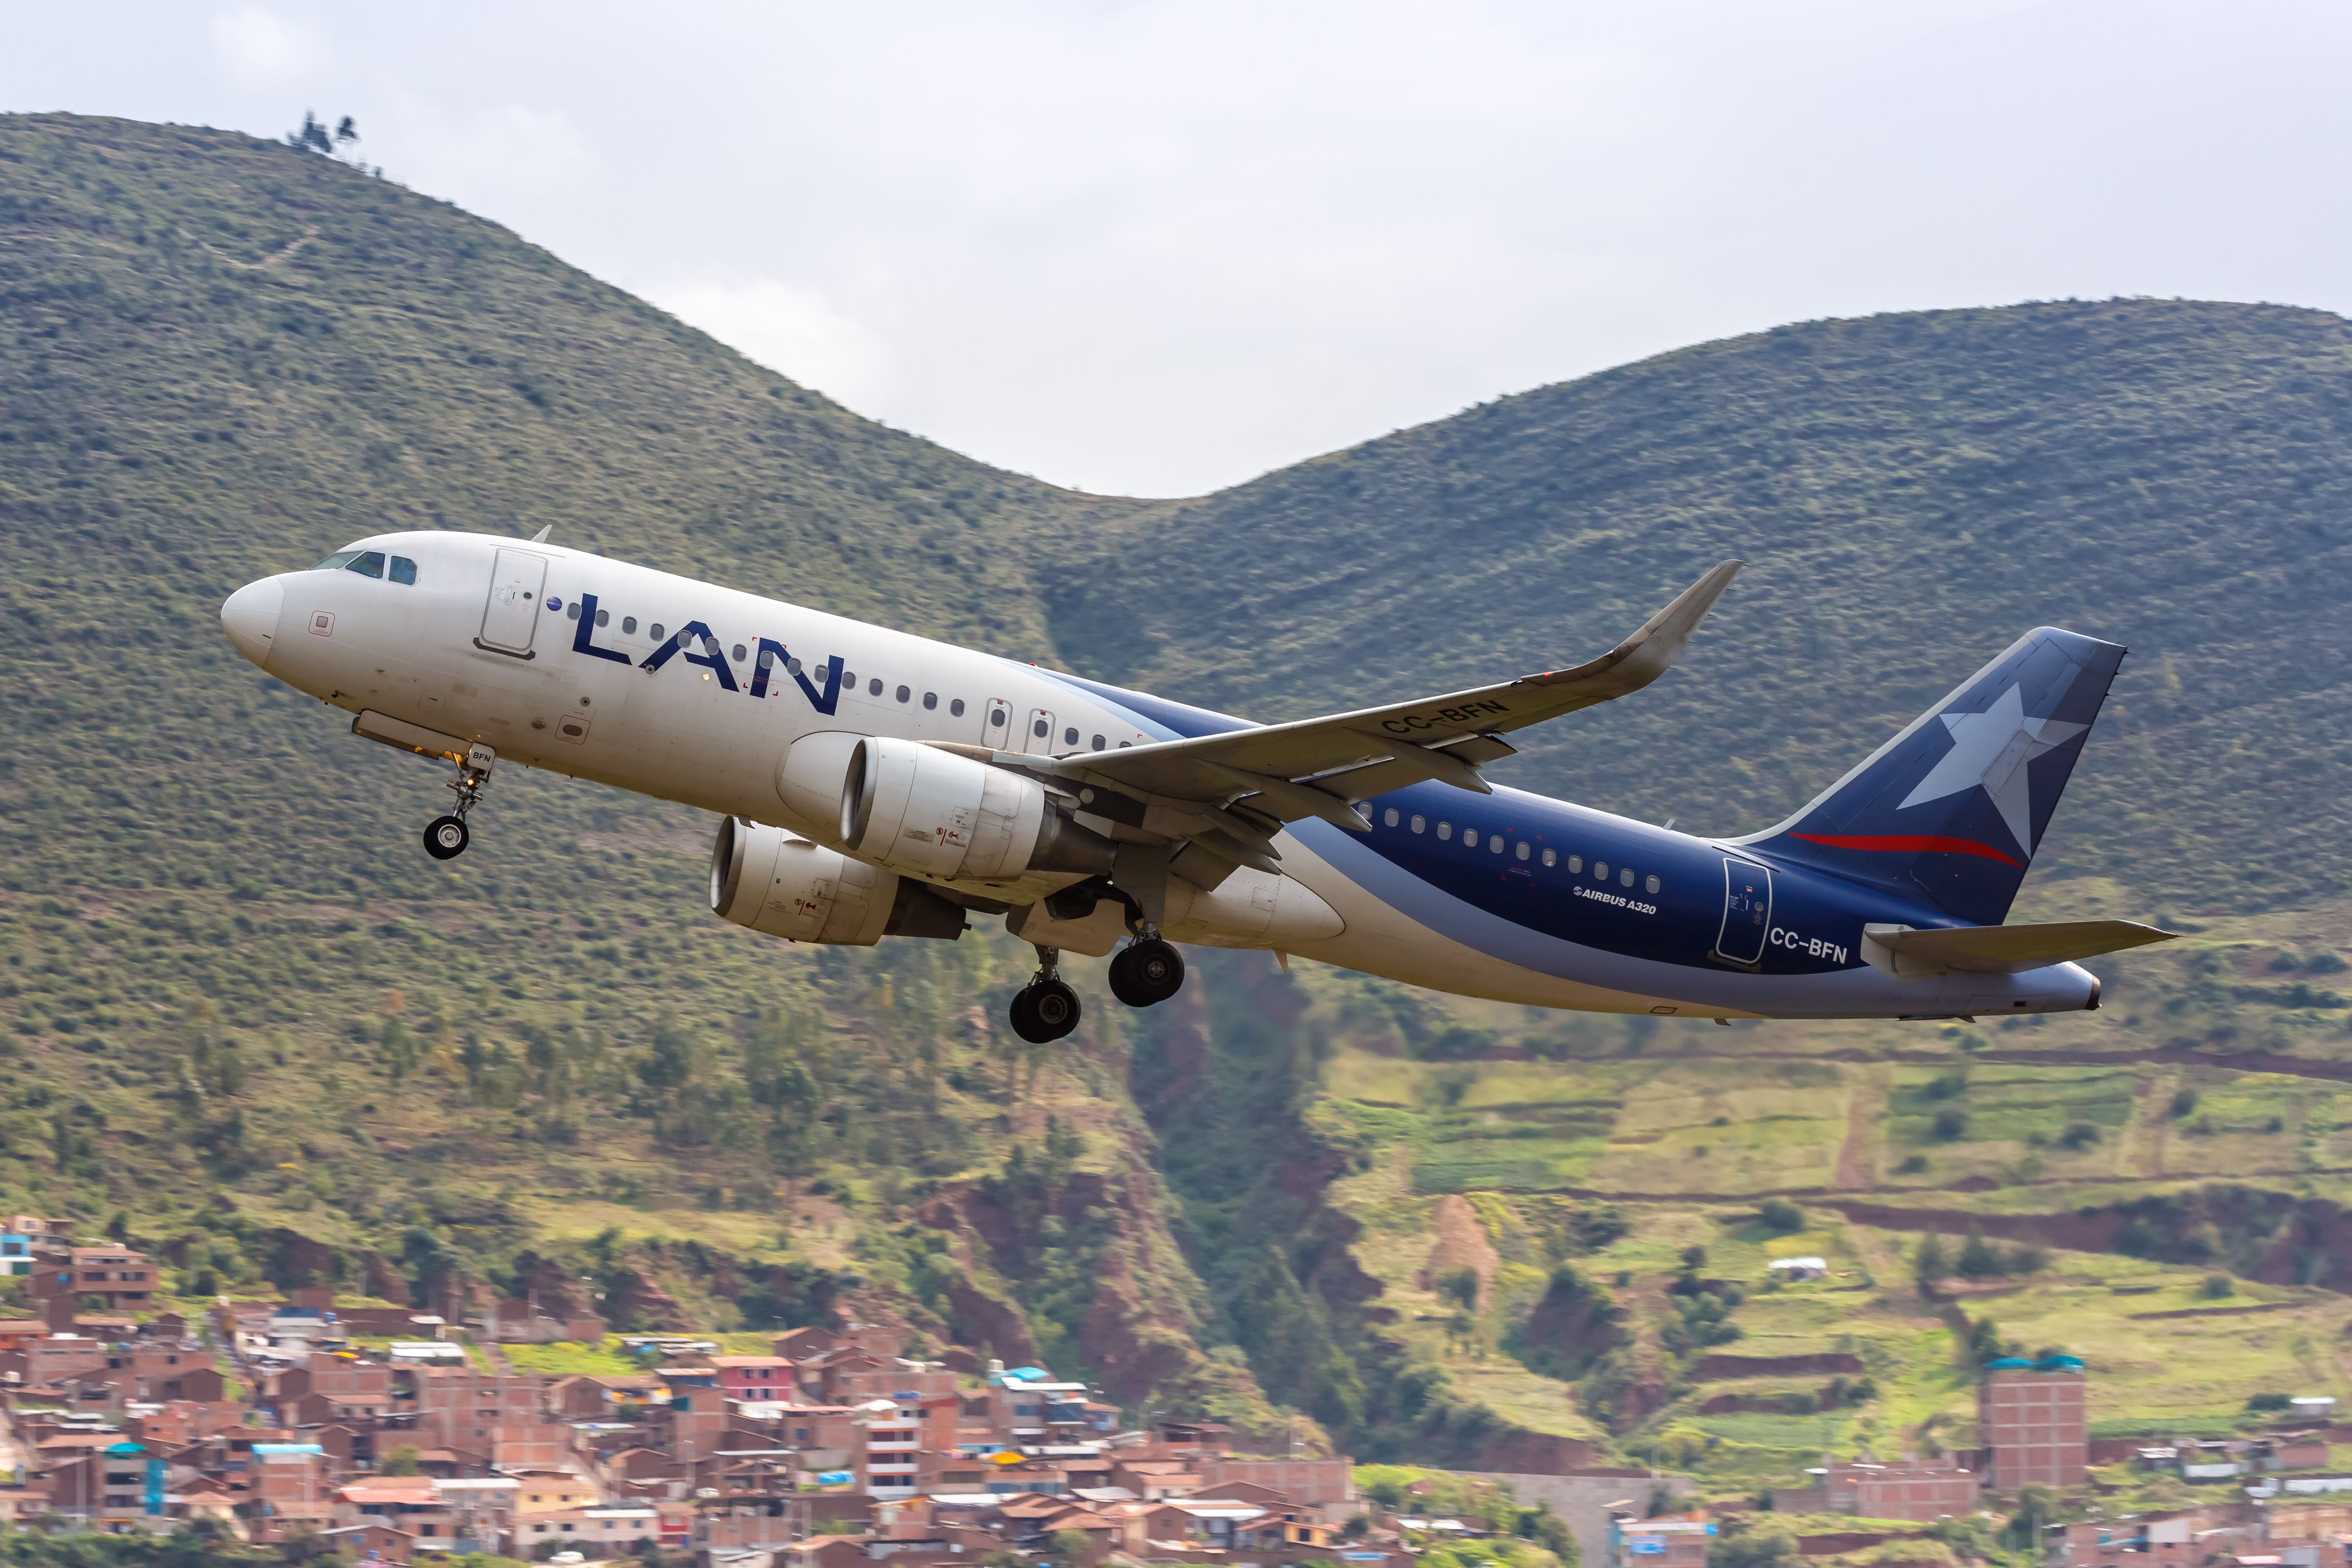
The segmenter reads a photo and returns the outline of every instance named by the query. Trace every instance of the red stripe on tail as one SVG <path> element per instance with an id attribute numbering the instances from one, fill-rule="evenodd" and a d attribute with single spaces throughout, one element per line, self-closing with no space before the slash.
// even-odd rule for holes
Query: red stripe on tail
<path id="1" fill-rule="evenodd" d="M 1958 837 L 1926 835 L 1836 836 L 1794 833 L 1790 837 L 1828 847 L 1871 851 L 1926 851 L 1956 853 L 1990 859 L 2022 868 L 2022 863 L 2005 853 L 1985 844 Z"/>

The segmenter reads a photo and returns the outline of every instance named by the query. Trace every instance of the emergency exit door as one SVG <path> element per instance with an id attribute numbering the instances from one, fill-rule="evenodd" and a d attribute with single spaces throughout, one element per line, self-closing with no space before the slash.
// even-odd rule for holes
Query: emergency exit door
<path id="1" fill-rule="evenodd" d="M 1052 712 L 1039 708 L 1031 711 L 1024 726 L 1019 749 L 1024 752 L 1044 754 L 1051 752 L 1055 719 Z"/>
<path id="2" fill-rule="evenodd" d="M 546 558 L 523 551 L 501 548 L 498 552 L 482 626 L 475 646 L 526 658 L 532 658 L 531 644 L 541 612 L 541 598 L 547 564 Z"/>
<path id="3" fill-rule="evenodd" d="M 1769 929 L 1772 897 L 1770 872 L 1763 867 L 1740 859 L 1727 858 L 1724 861 L 1726 891 L 1723 921 L 1716 946 L 1717 954 L 1735 963 L 1751 965 L 1759 962 Z"/>

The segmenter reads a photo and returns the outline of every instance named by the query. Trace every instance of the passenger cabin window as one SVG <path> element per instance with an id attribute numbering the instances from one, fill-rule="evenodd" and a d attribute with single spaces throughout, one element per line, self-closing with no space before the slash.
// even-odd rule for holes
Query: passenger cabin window
<path id="1" fill-rule="evenodd" d="M 898 702 L 904 704 L 909 701 L 911 697 L 911 689 L 907 686 L 901 685 L 896 688 L 895 697 Z"/>
<path id="2" fill-rule="evenodd" d="M 637 629 L 637 622 L 635 616 L 625 616 L 623 623 L 623 632 L 626 635 L 635 635 Z"/>
<path id="3" fill-rule="evenodd" d="M 582 612 L 581 603 L 575 599 L 566 607 L 566 617 L 571 620 L 576 621 L 580 618 Z"/>
<path id="4" fill-rule="evenodd" d="M 1583 863 L 1580 856 L 1571 856 L 1568 861 L 1568 869 L 1572 873 L 1580 873 L 1583 868 Z"/>
<path id="5" fill-rule="evenodd" d="M 1517 844 L 1516 849 L 1516 857 L 1518 860 L 1525 861 L 1530 858 L 1531 847 L 1528 843 L 1522 841 Z"/>
<path id="6" fill-rule="evenodd" d="M 1598 880 L 1605 882 L 1608 879 L 1609 871 L 1608 865 L 1602 861 L 1596 860 L 1593 864 L 1593 873 Z"/>
<path id="7" fill-rule="evenodd" d="M 381 579 L 383 575 L 386 557 L 380 552 L 362 552 L 355 553 L 345 569 L 371 578 Z"/>
<path id="8" fill-rule="evenodd" d="M 740 663 L 747 658 L 747 648 L 745 645 L 738 644 L 733 646 L 732 652 L 733 660 Z"/>
<path id="9" fill-rule="evenodd" d="M 1556 867 L 1558 858 L 1556 850 L 1548 847 L 1542 851 L 1541 863 L 1547 868 Z"/>
<path id="10" fill-rule="evenodd" d="M 1416 814 L 1411 818 L 1410 828 L 1412 832 L 1417 835 L 1424 831 L 1426 820 L 1424 816 Z"/>
<path id="11" fill-rule="evenodd" d="M 923 699 L 922 705 L 926 710 L 935 710 L 938 706 L 938 696 L 936 692 L 925 692 Z"/>
<path id="12" fill-rule="evenodd" d="M 1471 828 L 1465 828 L 1463 833 L 1462 840 L 1465 847 L 1475 847 L 1479 842 L 1479 835 L 1476 829 Z"/>
<path id="13" fill-rule="evenodd" d="M 854 693 L 857 685 L 857 678 L 854 673 L 845 670 L 842 676 L 842 685 L 841 689 Z"/>
<path id="14" fill-rule="evenodd" d="M 1503 837 L 1498 834 L 1493 834 L 1488 836 L 1488 846 L 1491 853 L 1498 855 L 1504 852 L 1506 842 Z"/>
<path id="15" fill-rule="evenodd" d="M 602 628 L 609 626 L 611 617 L 609 610 L 600 609 L 597 613 L 595 623 L 598 627 Z"/>
<path id="16" fill-rule="evenodd" d="M 961 699 L 950 700 L 950 716 L 959 717 L 963 715 L 966 710 L 966 705 L 964 700 Z"/>
<path id="17" fill-rule="evenodd" d="M 1632 868 L 1624 868 L 1621 869 L 1619 879 L 1622 886 L 1630 888 L 1634 884 L 1635 873 Z"/>
<path id="18" fill-rule="evenodd" d="M 1441 820 L 1437 826 L 1437 837 L 1441 840 L 1450 840 L 1453 836 L 1453 826 L 1448 822 Z"/>
<path id="19" fill-rule="evenodd" d="M 1662 887 L 1661 879 L 1657 875 L 1652 874 L 1645 879 L 1644 887 L 1646 892 L 1654 896 L 1659 894 Z"/>
<path id="20" fill-rule="evenodd" d="M 884 689 L 884 683 L 878 677 L 869 679 L 868 688 L 868 696 L 880 698 Z"/>
<path id="21" fill-rule="evenodd" d="M 1065 744 L 1076 746 L 1079 740 L 1079 731 L 1074 727 L 1066 728 L 1065 736 Z"/>
<path id="22" fill-rule="evenodd" d="M 1383 815 L 1383 820 L 1384 826 L 1392 828 L 1398 826 L 1400 821 L 1400 813 L 1394 808 L 1387 808 Z"/>
<path id="23" fill-rule="evenodd" d="M 1090 746 L 1093 751 L 1099 752 L 1107 748 L 1107 738 L 1103 735 L 1097 734 L 1091 737 Z"/>
<path id="24" fill-rule="evenodd" d="M 390 561 L 389 576 L 392 582 L 405 585 L 414 585 L 416 579 L 416 565 L 413 559 L 394 555 Z"/>
<path id="25" fill-rule="evenodd" d="M 649 626 L 649 635 L 652 640 L 657 644 L 667 640 L 664 624 L 655 623 Z"/>

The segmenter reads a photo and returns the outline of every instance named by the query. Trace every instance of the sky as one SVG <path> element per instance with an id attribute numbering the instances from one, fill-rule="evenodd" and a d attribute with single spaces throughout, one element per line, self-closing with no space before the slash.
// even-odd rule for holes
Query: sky
<path id="1" fill-rule="evenodd" d="M 0 0 L 0 109 L 110 114 L 282 134 L 308 110 L 357 121 L 361 156 L 403 184 L 476 211 L 868 416 L 1012 469 L 1095 492 L 1195 495 L 1486 400 L 1689 344 L 1810 318 L 2067 297 L 2183 296 L 2352 308 L 2352 146 L 2340 105 L 2352 52 L 2352 6 L 2212 0 L 1874 0 L 1405 5 L 1379 0 L 887 0 L 855 5 L 695 3 L 118 4 L 79 7 Z"/>

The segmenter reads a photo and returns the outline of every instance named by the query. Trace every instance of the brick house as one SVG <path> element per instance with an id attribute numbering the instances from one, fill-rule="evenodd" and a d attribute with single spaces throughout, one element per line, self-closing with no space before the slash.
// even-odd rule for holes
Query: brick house
<path id="1" fill-rule="evenodd" d="M 2035 1363 L 2009 1356 L 1988 1363 L 1979 1384 L 1979 1441 L 1990 1451 L 1992 1488 L 2005 1493 L 2031 1484 L 2066 1489 L 2083 1485 L 2086 1479 L 2087 1441 L 2084 1365 L 2078 1358 L 2055 1354 Z"/>
<path id="2" fill-rule="evenodd" d="M 719 1355 L 709 1359 L 718 1373 L 719 1389 L 730 1398 L 742 1401 L 789 1402 L 798 1395 L 792 1361 L 782 1356 Z"/>

